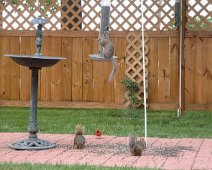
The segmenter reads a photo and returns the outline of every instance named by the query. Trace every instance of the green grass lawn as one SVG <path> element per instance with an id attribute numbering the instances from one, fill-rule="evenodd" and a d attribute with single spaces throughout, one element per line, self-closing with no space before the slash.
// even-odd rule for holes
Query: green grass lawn
<path id="1" fill-rule="evenodd" d="M 63 133 L 65 134 L 74 133 L 75 125 L 80 124 L 84 125 L 86 129 L 86 134 L 94 134 L 97 127 L 106 135 L 127 136 L 130 132 L 144 137 L 144 114 L 142 110 L 135 110 L 129 109 L 123 110 L 101 109 L 50 109 L 38 108 L 39 133 Z M 192 111 L 186 112 L 185 116 L 179 119 L 176 116 L 176 111 L 148 111 L 148 136 L 155 137 L 162 137 L 179 138 L 183 137 L 200 138 L 212 138 L 212 112 L 200 111 Z M 0 107 L 0 132 L 27 132 L 29 113 L 29 108 Z M 29 170 L 33 170 L 37 169 L 42 170 L 64 170 L 68 169 L 79 170 L 83 169 L 90 170 L 129 170 L 134 168 L 103 167 L 80 165 L 76 165 L 70 166 L 66 165 L 28 164 L 22 164 L 4 163 L 0 165 L 0 170 L 20 170 L 24 169 Z"/>
<path id="2" fill-rule="evenodd" d="M 0 169 L 3 170 L 133 170 L 152 170 L 154 169 L 146 168 L 142 168 L 118 167 L 100 167 L 96 166 L 78 165 L 70 165 L 72 166 L 66 165 L 56 165 L 38 164 L 19 164 L 3 163 L 5 164 L 0 164 Z M 156 170 L 155 168 L 154 170 Z"/>
<path id="3" fill-rule="evenodd" d="M 94 134 L 97 127 L 106 135 L 126 136 L 131 133 L 136 134 L 140 136 L 144 136 L 144 114 L 142 110 L 133 110 L 128 109 L 124 110 L 102 109 L 51 109 L 39 108 L 38 111 L 39 133 L 58 133 L 65 134 L 74 133 L 75 125 L 80 124 L 84 125 L 86 130 L 86 134 Z M 212 138 L 212 112 L 200 111 L 187 111 L 185 115 L 179 119 L 176 116 L 176 111 L 148 111 L 148 136 L 153 137 L 160 137 L 179 138 L 183 137 L 200 138 Z M 0 107 L 0 132 L 27 132 L 28 123 L 29 115 L 29 108 L 4 107 Z"/>

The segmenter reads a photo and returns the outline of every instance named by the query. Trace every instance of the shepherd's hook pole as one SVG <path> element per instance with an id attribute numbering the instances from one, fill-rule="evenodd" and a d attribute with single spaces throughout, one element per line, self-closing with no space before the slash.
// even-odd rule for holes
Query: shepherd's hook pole
<path id="1" fill-rule="evenodd" d="M 142 22 L 141 20 L 142 32 L 142 50 L 143 66 L 143 79 L 144 95 L 144 110 L 145 126 L 145 141 L 147 145 L 147 114 L 146 99 L 147 98 L 146 95 L 146 77 L 145 79 L 146 75 L 145 70 L 146 70 L 145 65 L 145 49 L 144 45 L 145 47 L 144 32 L 144 21 L 143 23 L 144 15 L 144 9 L 143 0 L 141 0 L 141 16 L 142 14 L 141 18 Z"/>
<path id="2" fill-rule="evenodd" d="M 179 54 L 180 52 L 179 59 L 179 103 L 177 112 L 177 116 L 178 118 L 181 117 L 182 107 L 182 67 L 181 69 L 182 63 L 182 23 L 179 23 L 180 27 L 180 49 Z M 182 21 L 181 18 L 182 20 L 182 3 L 181 3 L 180 2 L 180 0 L 175 0 L 175 4 L 176 2 L 175 6 L 177 5 L 178 7 L 179 8 L 180 5 L 180 7 L 180 9 L 177 9 L 179 10 L 175 12 L 180 12 L 181 14 L 179 14 L 180 19 L 178 19 Z M 180 4 L 179 6 L 179 2 L 180 3 Z"/>

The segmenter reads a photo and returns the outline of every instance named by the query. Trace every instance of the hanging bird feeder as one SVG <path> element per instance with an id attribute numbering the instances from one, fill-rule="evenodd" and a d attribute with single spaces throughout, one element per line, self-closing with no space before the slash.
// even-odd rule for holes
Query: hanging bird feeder
<path id="1" fill-rule="evenodd" d="M 99 34 L 99 50 L 98 54 L 93 54 L 89 55 L 90 59 L 98 61 L 107 62 L 112 62 L 113 66 L 112 71 L 109 77 L 110 82 L 112 80 L 115 73 L 117 69 L 117 57 L 115 56 L 110 57 L 112 58 L 107 58 L 103 55 L 102 54 L 104 49 L 101 44 L 101 42 L 100 42 L 102 37 L 107 38 L 109 41 L 109 32 L 110 16 L 110 12 L 111 0 L 102 0 L 101 5 L 101 22 Z"/>

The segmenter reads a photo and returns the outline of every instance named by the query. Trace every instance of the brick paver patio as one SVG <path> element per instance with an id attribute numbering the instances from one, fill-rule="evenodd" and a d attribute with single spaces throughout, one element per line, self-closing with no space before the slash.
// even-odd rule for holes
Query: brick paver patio
<path id="1" fill-rule="evenodd" d="M 192 139 L 188 138 L 176 139 L 154 138 L 148 138 L 148 146 L 142 156 L 140 157 L 131 156 L 127 147 L 127 137 L 105 136 L 98 140 L 94 135 L 86 135 L 86 148 L 82 150 L 72 149 L 74 134 L 39 134 L 38 137 L 40 138 L 57 144 L 57 147 L 53 149 L 36 151 L 14 150 L 8 147 L 9 144 L 28 137 L 28 133 L 0 133 L 0 163 L 6 162 L 21 163 L 40 163 L 63 164 L 83 164 L 103 166 L 118 166 L 141 167 L 168 169 L 187 169 L 203 169 L 207 170 L 212 169 L 212 139 Z"/>

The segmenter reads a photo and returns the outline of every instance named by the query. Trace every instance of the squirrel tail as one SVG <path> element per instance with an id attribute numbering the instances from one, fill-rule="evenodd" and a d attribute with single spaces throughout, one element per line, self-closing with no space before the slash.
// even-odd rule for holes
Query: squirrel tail
<path id="1" fill-rule="evenodd" d="M 75 134 L 78 135 L 83 135 L 85 130 L 84 131 L 84 126 L 78 125 L 76 125 Z"/>
<path id="2" fill-rule="evenodd" d="M 114 78 L 115 74 L 117 70 L 118 65 L 117 60 L 117 59 L 112 58 L 112 64 L 113 66 L 112 71 L 108 79 L 110 81 L 112 81 Z"/>
<path id="3" fill-rule="evenodd" d="M 129 135 L 128 138 L 128 144 L 130 149 L 134 148 L 135 145 L 137 141 L 137 136 L 133 135 Z"/>

